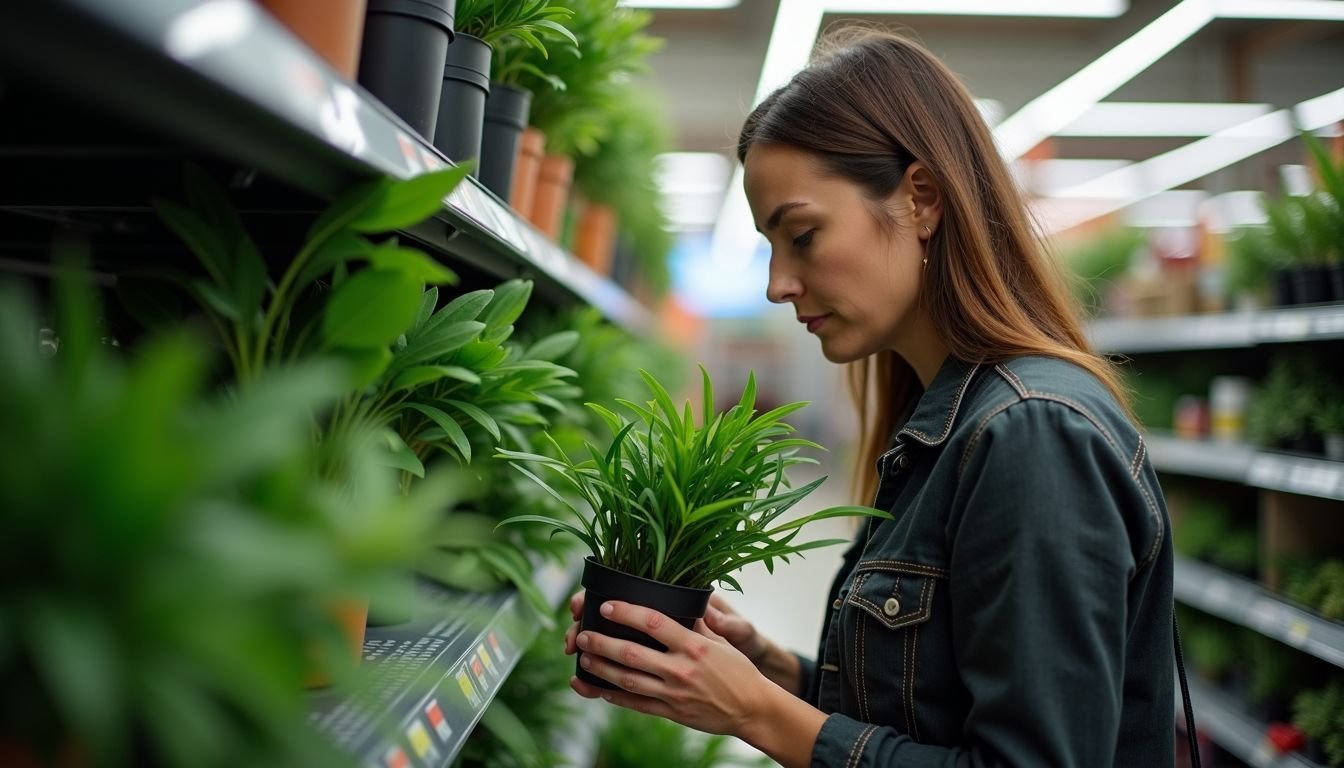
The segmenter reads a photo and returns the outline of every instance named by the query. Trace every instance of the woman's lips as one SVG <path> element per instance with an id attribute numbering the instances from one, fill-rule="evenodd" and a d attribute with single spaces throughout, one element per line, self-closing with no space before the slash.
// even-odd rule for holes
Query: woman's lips
<path id="1" fill-rule="evenodd" d="M 809 316 L 799 316 L 799 321 L 805 324 L 809 333 L 816 333 L 830 316 L 829 313 L 825 315 Z"/>

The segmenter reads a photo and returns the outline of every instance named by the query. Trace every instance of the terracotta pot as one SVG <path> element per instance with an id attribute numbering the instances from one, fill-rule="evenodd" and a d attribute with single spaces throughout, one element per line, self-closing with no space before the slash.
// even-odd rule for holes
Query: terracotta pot
<path id="1" fill-rule="evenodd" d="M 545 134 L 536 128 L 528 127 L 522 135 L 514 168 L 510 201 L 511 206 L 523 217 L 530 218 L 535 196 L 537 178 L 545 149 Z"/>
<path id="2" fill-rule="evenodd" d="M 535 196 L 529 217 L 530 221 L 544 234 L 554 242 L 559 236 L 573 175 L 574 167 L 573 161 L 565 155 L 548 154 L 543 157 L 540 165 Z"/>
<path id="3" fill-rule="evenodd" d="M 606 276 L 610 275 L 613 261 L 617 231 L 617 217 L 615 212 L 609 205 L 587 202 L 583 206 L 574 236 L 574 252 L 577 257 L 597 273 Z"/>
<path id="4" fill-rule="evenodd" d="M 261 0 L 262 5 L 301 40 L 328 62 L 335 69 L 349 80 L 356 79 L 367 0 Z"/>
<path id="5" fill-rule="evenodd" d="M 348 656 L 354 664 L 358 664 L 362 656 L 364 638 L 367 624 L 369 604 L 368 599 L 345 599 L 334 602 L 329 609 L 332 617 L 337 622 L 346 641 Z M 311 688 L 322 687 L 331 684 L 329 665 L 324 663 L 322 659 L 314 657 L 308 675 L 307 685 Z"/>

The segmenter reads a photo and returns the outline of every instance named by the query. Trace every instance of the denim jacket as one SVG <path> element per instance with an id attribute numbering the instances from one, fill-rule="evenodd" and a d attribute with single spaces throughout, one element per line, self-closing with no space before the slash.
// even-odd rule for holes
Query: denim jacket
<path id="1" fill-rule="evenodd" d="M 813 750 L 812 765 L 819 768 L 1031 766 L 1069 768 L 1169 768 L 1174 762 L 1173 560 L 1166 507 L 1140 435 L 1102 384 L 1083 369 L 1055 358 L 1025 357 L 991 367 L 947 360 L 878 464 L 880 480 L 875 506 L 891 511 L 895 519 L 870 522 L 848 552 L 832 589 L 817 660 L 804 663 L 803 695 L 828 716 Z"/>

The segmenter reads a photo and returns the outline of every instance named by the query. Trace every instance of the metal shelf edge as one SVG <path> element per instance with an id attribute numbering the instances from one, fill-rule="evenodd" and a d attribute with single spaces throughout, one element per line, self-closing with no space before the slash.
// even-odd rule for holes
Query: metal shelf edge
<path id="1" fill-rule="evenodd" d="M 1335 622 L 1291 604 L 1255 583 L 1234 575 L 1225 573 L 1213 566 L 1177 556 L 1174 583 L 1176 599 L 1185 604 L 1258 632 L 1344 669 L 1344 623 Z"/>
<path id="2" fill-rule="evenodd" d="M 1226 443 L 1178 438 L 1162 432 L 1149 431 L 1145 436 L 1154 466 L 1158 471 L 1239 483 L 1252 487 L 1335 500 L 1344 500 L 1344 462 L 1263 451 L 1241 443 Z"/>
<path id="3" fill-rule="evenodd" d="M 1227 313 L 1147 318 L 1131 317 L 1095 319 L 1088 324 L 1087 333 L 1097 349 L 1113 354 L 1160 352 L 1205 349 L 1235 349 L 1267 344 L 1344 339 L 1344 303 L 1324 305 L 1265 309 Z"/>
<path id="4" fill-rule="evenodd" d="M 1275 754 L 1271 745 L 1265 737 L 1266 725 L 1255 721 L 1248 715 L 1229 697 L 1196 680 L 1190 680 L 1189 685 L 1197 730 L 1208 735 L 1221 747 L 1254 768 L 1324 768 L 1296 753 Z M 1177 720 L 1184 721 L 1180 709 L 1179 688 L 1177 694 Z"/>

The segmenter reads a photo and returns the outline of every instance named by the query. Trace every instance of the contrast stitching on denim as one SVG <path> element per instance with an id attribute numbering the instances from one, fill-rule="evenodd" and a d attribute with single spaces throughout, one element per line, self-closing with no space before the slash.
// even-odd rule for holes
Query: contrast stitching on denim
<path id="1" fill-rule="evenodd" d="M 904 673 L 902 681 L 903 716 L 906 721 L 906 733 L 911 734 L 913 726 L 913 709 L 911 700 L 913 695 L 913 657 L 912 640 L 913 632 L 907 630 L 902 638 L 903 646 L 903 665 Z"/>
<path id="2" fill-rule="evenodd" d="M 858 690 L 858 700 L 861 719 L 867 722 L 871 719 L 869 715 L 866 685 L 866 627 L 869 621 L 863 617 L 857 617 L 858 629 L 856 633 L 857 657 L 855 662 L 856 670 L 856 686 Z"/>
<path id="3" fill-rule="evenodd" d="M 993 409 L 984 417 L 970 437 L 968 444 L 959 463 L 956 475 L 959 481 L 969 461 L 972 452 L 982 434 L 987 427 L 990 420 L 1008 408 L 1024 401 L 1020 399 L 1002 402 Z"/>
<path id="4" fill-rule="evenodd" d="M 919 741 L 919 736 L 917 722 L 917 711 L 914 687 L 914 675 L 910 674 L 907 687 L 908 691 L 907 700 L 910 734 L 915 741 Z M 909 657 L 911 672 L 917 668 L 917 652 L 918 634 L 920 627 L 917 625 L 908 632 L 911 638 Z M 926 580 L 921 593 L 921 611 L 929 612 L 934 581 Z"/>
<path id="5" fill-rule="evenodd" d="M 1136 571 L 1144 569 L 1155 560 L 1159 553 L 1159 549 L 1165 535 L 1165 525 L 1155 502 L 1143 482 L 1136 479 L 1136 483 L 1141 493 L 1144 497 L 1152 513 L 1157 529 L 1153 543 L 1146 557 L 1138 564 Z"/>
<path id="6" fill-rule="evenodd" d="M 948 436 L 953 421 L 958 412 L 964 395 L 975 373 L 979 367 L 978 363 L 973 365 L 964 377 L 956 396 L 947 414 L 941 435 L 936 438 L 932 437 L 921 431 L 908 427 L 903 428 L 898 434 L 909 434 L 929 446 L 936 445 L 944 440 Z"/>
<path id="7" fill-rule="evenodd" d="M 1003 364 L 995 365 L 995 370 L 1003 376 L 1017 393 L 1020 397 L 1027 398 L 1028 391 L 1025 385 L 1017 375 Z"/>
<path id="8" fill-rule="evenodd" d="M 1139 474 L 1141 469 L 1143 457 L 1146 451 L 1146 445 L 1141 435 L 1138 441 L 1138 445 L 1136 449 L 1135 455 L 1130 467 L 1130 474 L 1135 480 L 1139 480 Z"/>
<path id="9" fill-rule="evenodd" d="M 861 762 L 861 756 L 866 744 L 878 727 L 874 725 L 869 725 L 856 741 L 846 762 L 846 768 L 857 768 Z"/>
<path id="10" fill-rule="evenodd" d="M 945 577 L 949 574 L 946 568 L 905 561 L 885 560 L 867 560 L 860 562 L 857 568 L 857 572 L 862 573 L 877 570 L 892 570 L 939 577 Z"/>

